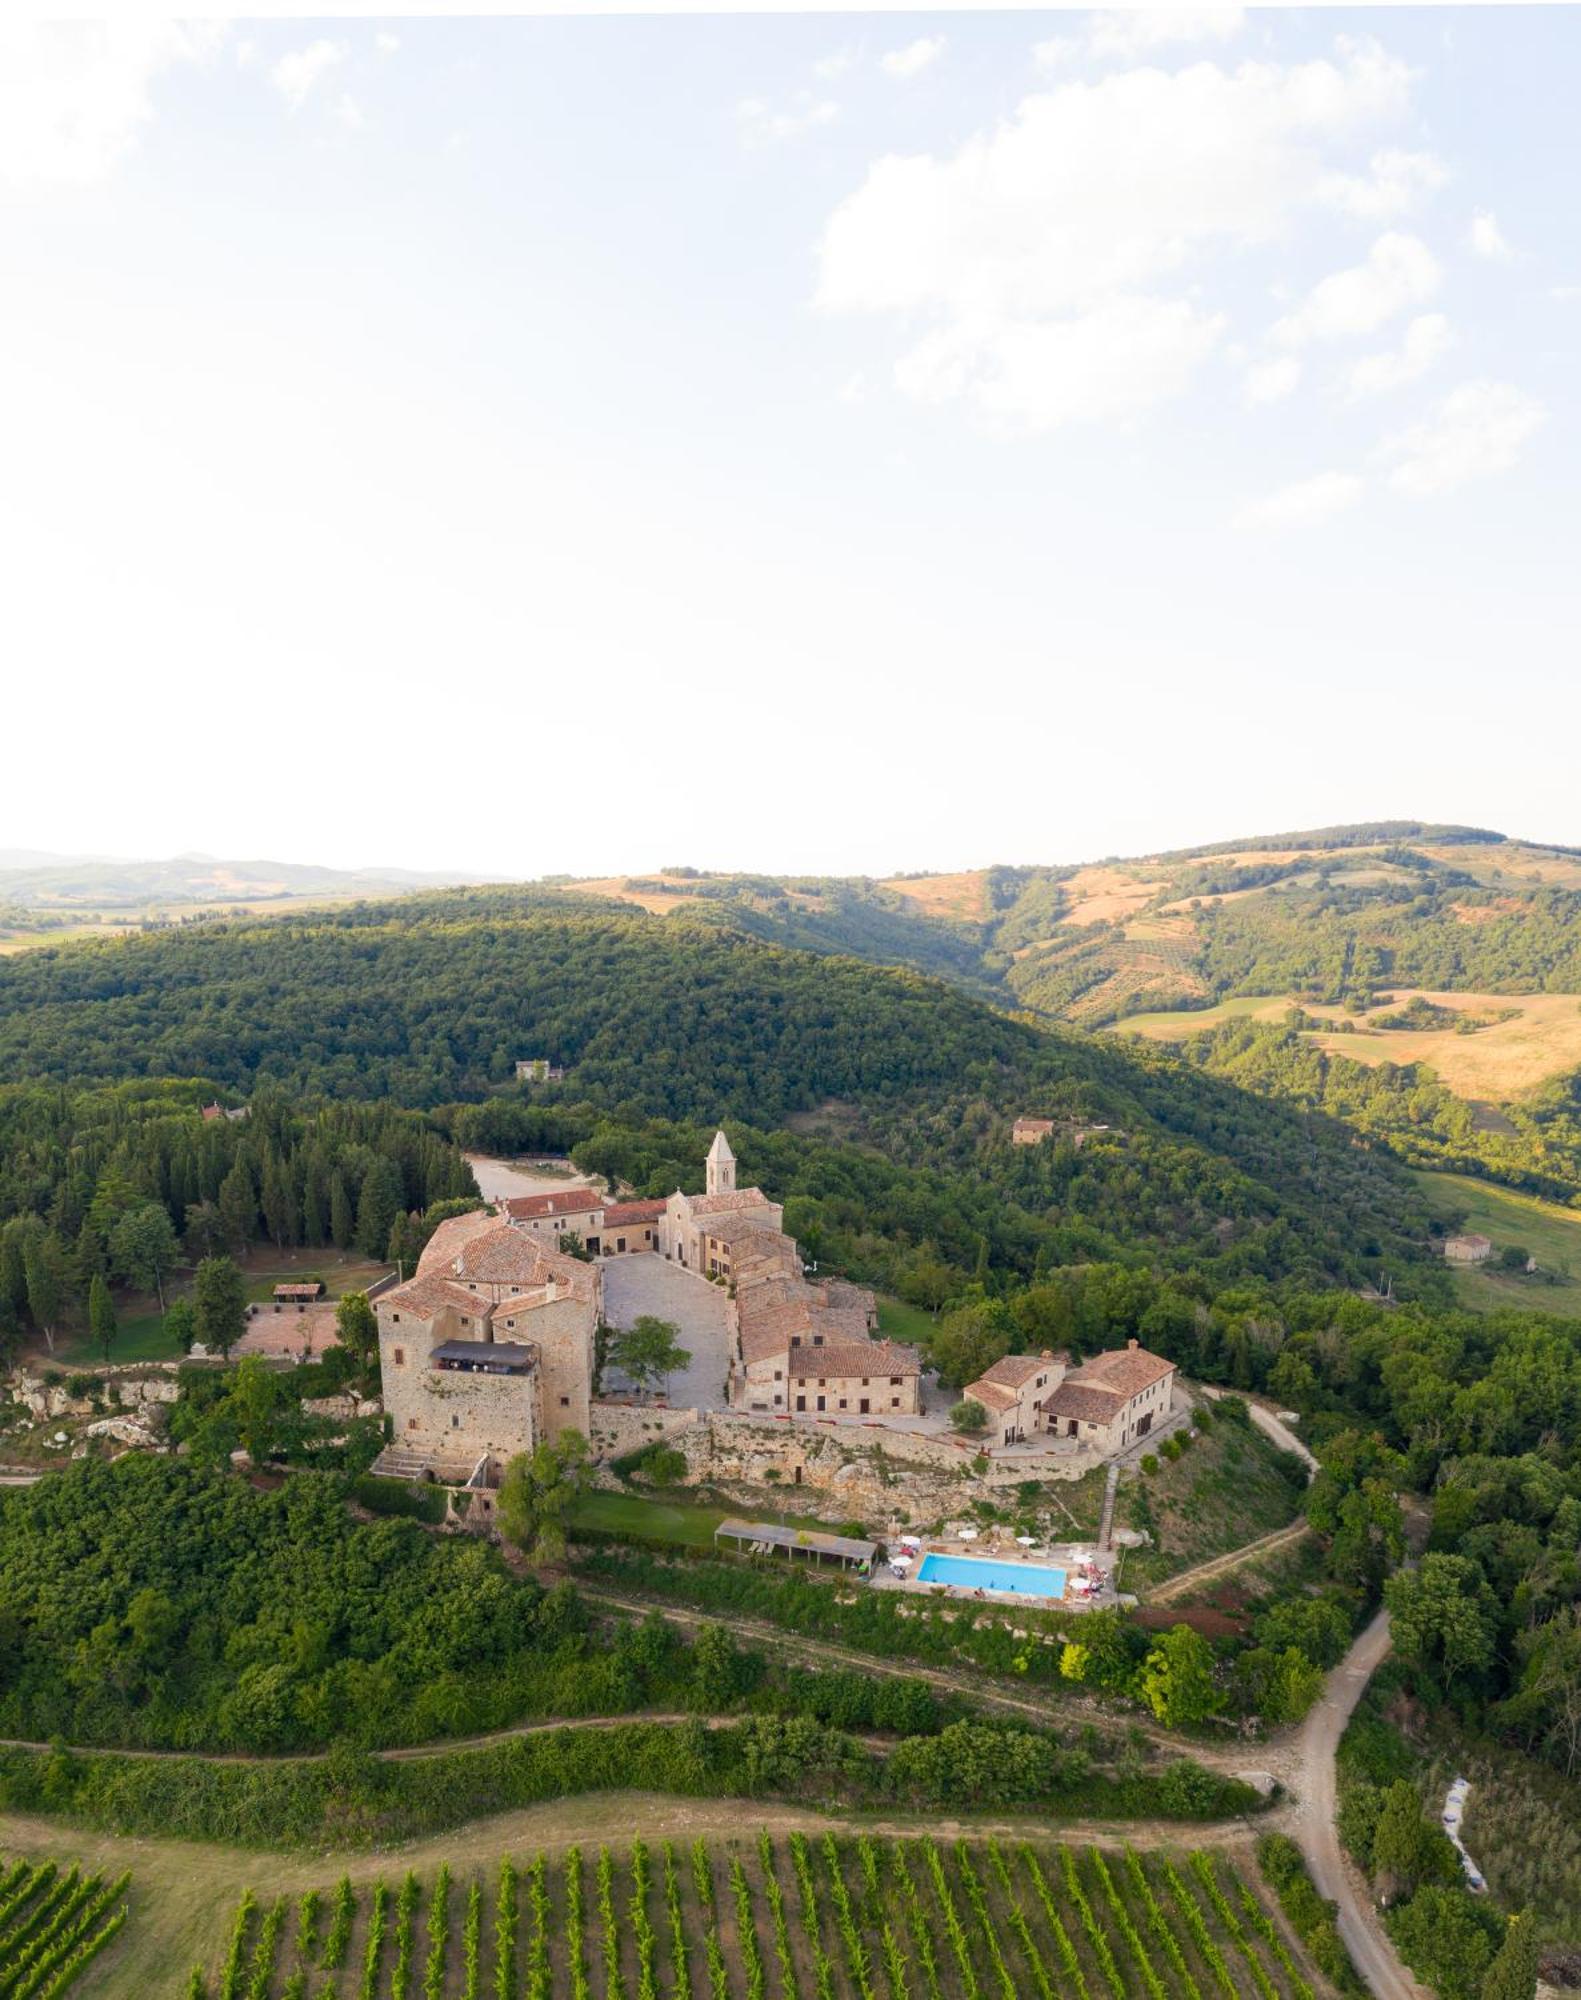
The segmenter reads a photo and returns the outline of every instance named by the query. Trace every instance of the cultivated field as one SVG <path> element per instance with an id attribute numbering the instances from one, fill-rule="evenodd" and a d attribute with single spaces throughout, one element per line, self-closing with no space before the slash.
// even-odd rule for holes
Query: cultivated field
<path id="1" fill-rule="evenodd" d="M 1469 1102 L 1508 1103 L 1552 1078 L 1581 1069 L 1581 998 L 1573 994 L 1504 995 L 1392 988 L 1394 1007 L 1418 997 L 1456 1014 L 1489 1019 L 1491 1024 L 1468 1033 L 1452 1028 L 1368 1030 L 1361 1018 L 1354 1033 L 1313 1031 L 1314 1037 L 1327 1051 L 1361 1063 L 1428 1064 L 1445 1086 Z M 1280 1022 L 1292 1004 L 1288 997 L 1247 997 L 1228 999 L 1201 1011 L 1179 1010 L 1134 1015 L 1114 1025 L 1154 1040 L 1178 1040 L 1240 1017 Z M 1307 1005 L 1309 1015 L 1338 1022 L 1352 1018 L 1342 1008 Z"/>
<path id="2" fill-rule="evenodd" d="M 115 1941 L 129 1914 L 123 1896 L 128 1880 L 126 1873 L 108 1882 L 98 1873 L 84 1873 L 80 1865 L 22 1859 L 0 1866 L 0 1991 L 10 2000 L 56 2000 L 76 1987 L 96 1958 Z"/>
<path id="3" fill-rule="evenodd" d="M 765 1831 L 755 1842 L 572 1847 L 561 1855 L 504 1861 L 485 1878 L 440 1868 L 427 1880 L 413 1872 L 291 1897 L 273 1893 L 266 1876 L 235 1908 L 223 1961 L 208 1969 L 201 1991 L 228 2000 L 292 2000 L 305 1993 L 388 2000 L 477 2000 L 486 1993 L 546 2000 L 905 2000 L 1201 2000 L 1245 1994 L 1263 2000 L 1313 2000 L 1314 1984 L 1266 1899 L 1230 1861 L 1209 1851 L 1138 1854 L 1128 1850 L 802 1835 L 776 1840 Z"/>
<path id="4" fill-rule="evenodd" d="M 934 918 L 976 921 L 986 918 L 985 888 L 986 878 L 983 870 L 960 873 L 884 880 L 879 885 L 913 904 L 923 915 Z"/>

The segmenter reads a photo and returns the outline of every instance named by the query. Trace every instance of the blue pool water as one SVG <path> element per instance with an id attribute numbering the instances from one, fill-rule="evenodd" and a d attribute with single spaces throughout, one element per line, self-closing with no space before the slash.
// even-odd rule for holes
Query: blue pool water
<path id="1" fill-rule="evenodd" d="M 918 1571 L 918 1581 L 1060 1599 L 1065 1590 L 1066 1573 L 1063 1569 L 1020 1563 L 1003 1563 L 989 1559 L 930 1554 L 924 1557 Z"/>

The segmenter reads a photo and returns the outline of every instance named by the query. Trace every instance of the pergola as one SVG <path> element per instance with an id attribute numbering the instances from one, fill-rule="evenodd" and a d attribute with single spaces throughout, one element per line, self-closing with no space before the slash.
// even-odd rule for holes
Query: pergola
<path id="1" fill-rule="evenodd" d="M 802 1554 L 820 1567 L 827 1560 L 846 1568 L 870 1567 L 877 1552 L 877 1544 L 871 1541 L 785 1525 L 727 1519 L 715 1529 L 715 1539 L 743 1548 L 747 1553 L 771 1555 L 783 1549 L 789 1561 Z"/>

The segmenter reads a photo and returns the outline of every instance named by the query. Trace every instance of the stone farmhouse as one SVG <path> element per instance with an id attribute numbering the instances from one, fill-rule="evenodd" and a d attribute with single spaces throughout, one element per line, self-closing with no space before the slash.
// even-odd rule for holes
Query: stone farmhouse
<path id="1" fill-rule="evenodd" d="M 1484 1263 L 1491 1256 L 1494 1246 L 1491 1239 L 1481 1233 L 1471 1232 L 1446 1237 L 1443 1246 L 1443 1255 L 1448 1262 L 1470 1265 Z"/>
<path id="2" fill-rule="evenodd" d="M 1021 1443 L 1040 1431 L 1076 1441 L 1105 1458 L 1120 1452 L 1150 1432 L 1173 1410 L 1176 1365 L 1144 1349 L 1132 1338 L 1125 1348 L 1102 1353 L 1071 1370 L 1067 1355 L 1006 1356 L 963 1390 L 964 1398 L 978 1402 L 988 1413 L 994 1443 Z"/>

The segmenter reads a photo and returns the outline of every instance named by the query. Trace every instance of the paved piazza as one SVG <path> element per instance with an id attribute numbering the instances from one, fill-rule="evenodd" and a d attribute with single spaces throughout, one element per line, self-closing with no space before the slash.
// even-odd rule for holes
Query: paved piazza
<path id="1" fill-rule="evenodd" d="M 689 1368 L 671 1378 L 667 1397 L 674 1408 L 725 1409 L 728 1362 L 727 1297 L 723 1289 L 656 1254 L 630 1254 L 602 1261 L 606 1320 L 615 1328 L 628 1328 L 643 1314 L 653 1315 L 678 1325 L 680 1344 L 692 1353 Z M 605 1392 L 618 1392 L 623 1385 L 617 1368 L 606 1369 Z"/>

